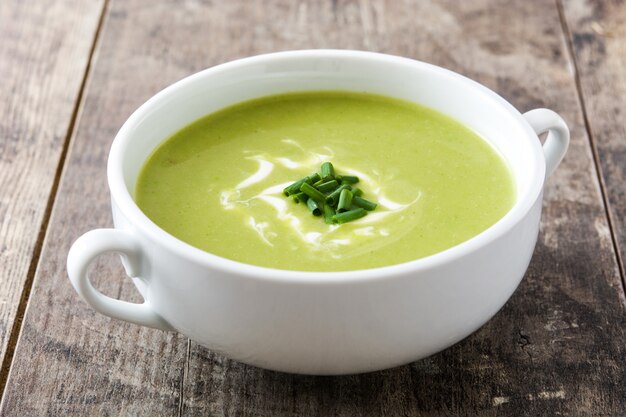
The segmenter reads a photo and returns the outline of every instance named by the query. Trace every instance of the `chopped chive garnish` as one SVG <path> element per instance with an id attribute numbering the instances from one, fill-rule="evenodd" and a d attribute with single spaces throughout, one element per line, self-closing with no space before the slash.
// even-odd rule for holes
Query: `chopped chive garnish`
<path id="1" fill-rule="evenodd" d="M 324 220 L 326 224 L 334 224 L 333 216 L 335 215 L 335 211 L 330 205 L 326 204 L 323 206 Z"/>
<path id="2" fill-rule="evenodd" d="M 345 184 L 340 186 L 336 189 L 330 194 L 326 197 L 326 203 L 331 205 L 335 205 L 339 198 L 341 191 L 345 189 L 351 189 L 350 185 Z"/>
<path id="3" fill-rule="evenodd" d="M 319 202 L 319 203 L 323 203 L 325 201 L 325 197 L 324 194 L 309 184 L 304 182 L 301 186 L 301 191 L 313 199 Z"/>
<path id="4" fill-rule="evenodd" d="M 366 210 L 370 211 L 374 210 L 377 206 L 377 204 L 360 197 L 354 197 L 352 201 L 352 202 L 355 206 L 360 207 Z"/>
<path id="5" fill-rule="evenodd" d="M 316 172 L 293 183 L 287 187 L 283 191 L 286 196 L 291 198 L 297 203 L 301 202 L 306 204 L 311 213 L 315 216 L 323 216 L 325 224 L 341 224 L 355 220 L 365 216 L 367 212 L 375 209 L 377 204 L 361 197 L 364 192 L 359 188 L 350 186 L 359 182 L 359 177 L 350 175 L 337 175 L 331 162 L 325 162 L 321 165 L 320 174 Z"/>
<path id="6" fill-rule="evenodd" d="M 318 204 L 313 198 L 309 198 L 307 201 L 307 206 L 314 216 L 319 216 L 322 214 L 322 210 L 321 210 L 319 205 Z"/>
<path id="7" fill-rule="evenodd" d="M 298 192 L 300 193 L 295 194 L 292 196 L 294 201 L 297 203 L 301 202 L 305 203 L 308 199 L 309 198 L 308 195 L 307 195 L 302 192 Z"/>
<path id="8" fill-rule="evenodd" d="M 367 213 L 365 209 L 361 208 L 356 209 L 352 210 L 341 213 L 338 213 L 333 216 L 333 220 L 338 223 L 341 224 L 355 220 L 364 217 Z"/>
<path id="9" fill-rule="evenodd" d="M 321 166 L 321 177 L 326 180 L 333 179 L 334 179 L 334 168 L 331 162 L 324 162 Z"/>
<path id="10" fill-rule="evenodd" d="M 342 183 L 349 184 L 355 184 L 359 182 L 359 178 L 355 176 L 351 176 L 345 175 L 343 176 L 342 177 Z"/>
<path id="11" fill-rule="evenodd" d="M 329 193 L 335 190 L 335 189 L 339 187 L 339 185 L 337 181 L 333 179 L 333 180 L 328 181 L 318 185 L 316 188 L 323 193 Z"/>
<path id="12" fill-rule="evenodd" d="M 353 196 L 352 192 L 347 189 L 345 189 L 341 191 L 337 208 L 337 212 L 341 213 L 342 212 L 349 211 L 352 202 Z"/>

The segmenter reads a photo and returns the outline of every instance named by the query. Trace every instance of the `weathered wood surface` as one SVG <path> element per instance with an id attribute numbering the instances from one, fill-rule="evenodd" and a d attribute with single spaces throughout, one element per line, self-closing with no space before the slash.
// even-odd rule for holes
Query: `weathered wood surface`
<path id="1" fill-rule="evenodd" d="M 131 112 L 157 90 L 195 69 L 191 66 L 181 68 L 169 60 L 169 53 L 159 45 L 145 43 L 152 25 L 161 20 L 150 12 L 152 2 L 138 2 L 127 10 L 118 9 L 124 2 L 120 1 L 108 10 L 87 83 L 80 119 L 71 141 L 64 171 L 53 210 L 34 284 L 4 396 L 1 413 L 7 415 L 154 415 L 168 415 L 178 408 L 180 384 L 188 343 L 184 337 L 116 322 L 96 314 L 77 298 L 67 278 L 65 265 L 66 255 L 73 240 L 91 228 L 111 225 L 109 197 L 106 181 L 106 161 L 109 148 L 116 132 Z M 118 260 L 112 256 L 104 258 L 93 267 L 94 283 L 107 294 L 137 301 L 135 291 L 129 279 L 122 279 L 123 274 Z M 133 18 L 132 28 L 124 24 L 131 14 Z"/>
<path id="2" fill-rule="evenodd" d="M 626 3 L 622 1 L 601 1 L 567 0 L 563 3 L 564 15 L 568 22 L 569 35 L 575 59 L 576 67 L 580 81 L 581 92 L 588 120 L 588 126 L 595 146 L 609 209 L 609 213 L 623 272 L 626 268 Z"/>
<path id="3" fill-rule="evenodd" d="M 13 348 L 10 341 L 12 331 L 16 337 L 19 328 L 20 300 L 29 291 L 40 250 L 48 214 L 50 196 L 56 186 L 56 179 L 81 86 L 104 1 L 64 0 L 46 3 L 16 0 L 2 0 L 0 4 L 0 286 L 0 361 L 3 365 L 0 375 L 0 386 L 4 385 L 11 356 L 5 361 L 5 354 Z"/>
<path id="4" fill-rule="evenodd" d="M 435 1 L 360 2 L 350 1 L 200 2 L 152 2 L 111 0 L 80 118 L 69 152 L 2 405 L 2 414 L 163 415 L 244 415 L 267 416 L 296 415 L 398 415 L 421 416 L 466 415 L 621 415 L 626 408 L 625 330 L 624 295 L 590 147 L 556 4 L 542 1 L 515 2 L 487 0 L 477 2 Z M 160 88 L 196 70 L 237 57 L 269 51 L 312 47 L 358 48 L 405 55 L 451 68 L 478 80 L 502 94 L 522 111 L 545 105 L 564 115 L 572 129 L 572 144 L 567 158 L 547 184 L 541 235 L 530 270 L 513 298 L 493 320 L 466 340 L 435 356 L 400 368 L 365 375 L 344 377 L 304 377 L 265 371 L 225 359 L 180 337 L 121 323 L 99 316 L 77 298 L 67 280 L 63 262 L 71 242 L 85 230 L 111 225 L 105 175 L 106 156 L 114 134 L 132 110 Z M 105 258 L 95 266 L 98 287 L 112 295 L 131 300 L 135 293 L 113 258 Z"/>

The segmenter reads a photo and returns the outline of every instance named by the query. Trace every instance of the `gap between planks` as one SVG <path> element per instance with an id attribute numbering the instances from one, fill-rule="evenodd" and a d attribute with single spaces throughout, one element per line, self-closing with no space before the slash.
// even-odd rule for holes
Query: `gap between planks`
<path id="1" fill-rule="evenodd" d="M 605 214 L 608 224 L 615 258 L 620 275 L 623 293 L 626 297 L 626 275 L 618 241 L 610 208 L 610 203 L 607 190 L 604 179 L 598 153 L 587 112 L 578 65 L 574 48 L 572 41 L 572 35 L 566 18 L 563 4 L 563 0 L 555 0 L 556 5 L 564 39 L 570 60 L 572 64 L 577 95 L 581 111 L 593 158 L 594 165 L 603 203 Z"/>
<path id="2" fill-rule="evenodd" d="M 42 221 L 34 247 L 26 278 L 14 320 L 10 331 L 5 355 L 0 368 L 0 394 L 3 398 L 18 339 L 20 334 L 25 311 L 29 301 L 35 276 L 38 266 L 52 211 L 63 172 L 70 143 L 82 104 L 84 92 L 90 72 L 93 58 L 107 12 L 109 0 L 104 0 L 91 47 L 88 56 L 87 62 L 63 143 L 59 160 L 43 215 Z"/>
<path id="3" fill-rule="evenodd" d="M 188 377 L 189 371 L 190 360 L 191 344 L 191 339 L 187 338 L 187 345 L 185 362 L 183 368 L 183 374 L 180 386 L 179 394 L 179 398 L 178 417 L 183 417 L 184 407 L 184 395 L 185 385 Z"/>

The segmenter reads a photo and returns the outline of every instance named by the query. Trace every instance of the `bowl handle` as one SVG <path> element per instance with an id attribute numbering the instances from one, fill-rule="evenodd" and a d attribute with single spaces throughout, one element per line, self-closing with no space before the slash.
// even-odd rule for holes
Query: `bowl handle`
<path id="1" fill-rule="evenodd" d="M 89 279 L 88 270 L 91 263 L 100 255 L 111 252 L 119 252 L 123 259 L 126 271 L 129 276 L 134 277 L 138 276 L 141 257 L 141 250 L 134 236 L 130 232 L 116 229 L 96 229 L 86 233 L 76 240 L 69 251 L 67 262 L 68 275 L 73 286 L 78 293 L 89 305 L 102 314 L 110 317 L 145 326 L 168 331 L 174 329 L 153 310 L 148 299 L 139 304 L 119 300 L 106 296 L 93 287 Z"/>
<path id="2" fill-rule="evenodd" d="M 570 135 L 569 130 L 565 122 L 558 114 L 551 110 L 542 108 L 529 111 L 523 114 L 525 118 L 537 135 L 547 132 L 549 133 L 543 147 L 546 165 L 546 179 L 552 174 L 563 158 L 567 150 L 570 139 Z"/>

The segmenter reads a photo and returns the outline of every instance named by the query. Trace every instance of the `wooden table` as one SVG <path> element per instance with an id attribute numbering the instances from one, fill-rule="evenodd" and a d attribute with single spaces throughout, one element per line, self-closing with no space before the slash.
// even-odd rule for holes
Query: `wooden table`
<path id="1" fill-rule="evenodd" d="M 626 3 L 618 1 L 555 0 L 401 1 L 277 1 L 5 0 L 0 3 L 0 359 L 3 415 L 94 415 L 415 416 L 558 416 L 626 416 L 626 325 L 624 279 L 626 243 Z M 167 85 L 198 70 L 236 58 L 265 52 L 301 48 L 346 48 L 372 50 L 416 58 L 455 70 L 487 85 L 523 111 L 546 106 L 563 115 L 572 130 L 572 143 L 566 159 L 547 184 L 540 237 L 530 268 L 518 290 L 496 317 L 472 336 L 441 353 L 406 366 L 377 373 L 344 377 L 306 377 L 269 372 L 223 358 L 176 334 L 169 334 L 111 320 L 92 311 L 75 293 L 66 277 L 65 260 L 70 243 L 87 229 L 112 226 L 105 170 L 108 150 L 118 128 L 141 103 Z M 111 255 L 95 264 L 96 285 L 109 295 L 139 302 L 131 281 L 124 277 L 118 261 Z"/>

